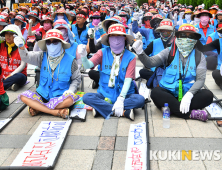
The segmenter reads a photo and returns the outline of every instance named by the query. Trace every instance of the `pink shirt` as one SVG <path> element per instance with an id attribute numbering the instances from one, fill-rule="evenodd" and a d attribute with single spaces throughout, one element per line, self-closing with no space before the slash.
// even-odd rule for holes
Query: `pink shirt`
<path id="1" fill-rule="evenodd" d="M 129 64 L 127 68 L 125 78 L 130 78 L 135 79 L 135 73 L 136 61 L 136 57 L 134 57 L 134 58 Z M 102 61 L 103 55 L 102 50 L 98 50 L 97 53 L 94 54 L 89 60 L 93 62 L 94 66 L 99 65 L 99 64 L 102 65 Z M 121 63 L 122 58 L 121 56 L 120 61 Z"/>

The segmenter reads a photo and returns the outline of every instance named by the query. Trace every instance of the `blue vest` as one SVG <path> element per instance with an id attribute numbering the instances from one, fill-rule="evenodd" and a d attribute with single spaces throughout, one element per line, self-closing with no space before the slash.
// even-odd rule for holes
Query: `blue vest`
<path id="1" fill-rule="evenodd" d="M 142 35 L 143 48 L 144 51 L 147 47 L 147 42 L 145 37 L 143 36 Z"/>
<path id="2" fill-rule="evenodd" d="M 79 46 L 79 44 L 83 44 L 87 45 L 88 42 L 87 37 L 87 33 L 89 28 L 87 26 L 85 30 L 83 30 L 80 37 L 79 36 L 77 28 L 75 24 L 73 24 L 72 27 L 72 32 L 73 32 L 75 36 L 74 38 L 75 42 L 77 42 Z"/>
<path id="3" fill-rule="evenodd" d="M 179 81 L 179 53 L 178 48 L 175 55 L 175 56 L 173 60 L 169 66 L 167 67 L 166 68 L 160 81 L 160 87 L 161 87 L 168 90 L 169 91 L 176 97 L 178 97 Z M 185 78 L 183 81 L 183 95 L 185 95 L 187 91 L 191 88 L 196 80 L 196 69 L 195 54 L 195 50 L 193 50 L 189 56 L 187 57 L 189 57 L 186 64 L 184 71 L 183 73 L 182 61 L 180 62 L 181 66 L 181 73 L 182 77 L 183 77 L 186 71 L 187 63 L 188 65 L 188 60 L 190 60 L 189 63 L 188 70 Z"/>
<path id="4" fill-rule="evenodd" d="M 195 24 L 196 29 L 197 27 L 199 31 L 197 32 L 201 34 L 200 42 L 204 45 L 206 45 L 207 40 L 209 35 L 213 33 L 214 31 L 214 27 L 213 26 L 209 24 L 209 28 L 208 26 L 206 37 L 205 35 L 202 28 L 201 29 L 198 23 L 196 26 Z"/>
<path id="5" fill-rule="evenodd" d="M 222 48 L 220 48 L 220 54 L 218 56 L 218 63 L 217 70 L 221 70 L 220 69 L 222 62 Z M 219 39 L 220 47 L 222 47 L 222 38 Z"/>
<path id="6" fill-rule="evenodd" d="M 164 50 L 164 46 L 161 38 L 157 38 L 159 39 L 155 39 L 153 42 L 153 50 L 151 54 L 150 55 L 151 57 L 158 54 L 159 53 L 163 50 Z M 154 72 L 156 67 L 152 67 L 154 68 L 149 68 Z"/>
<path id="7" fill-rule="evenodd" d="M 111 18 L 111 17 L 106 15 L 105 20 Z"/>
<path id="8" fill-rule="evenodd" d="M 72 63 L 74 58 L 68 54 L 66 52 L 60 63 L 60 66 L 58 65 L 55 70 L 54 73 L 54 80 L 51 76 L 52 72 L 50 66 L 48 65 L 46 52 L 44 52 L 41 68 L 40 73 L 40 82 L 38 87 L 37 90 L 38 93 L 47 100 L 49 100 L 52 98 L 62 96 L 65 91 L 69 89 L 71 81 L 71 75 L 72 77 L 71 69 Z M 58 77 L 58 81 L 56 81 L 57 79 Z M 49 67 L 49 71 L 48 69 Z"/>
<path id="9" fill-rule="evenodd" d="M 218 20 L 216 19 L 214 19 L 214 30 L 218 29 L 216 27 L 218 23 Z"/>
<path id="10" fill-rule="evenodd" d="M 75 42 L 71 45 L 71 47 L 67 49 L 65 49 L 65 52 L 71 56 L 73 56 L 75 60 L 76 56 L 76 52 L 78 44 Z"/>
<path id="11" fill-rule="evenodd" d="M 214 32 L 208 36 L 211 37 L 212 41 L 217 40 L 215 39 L 219 39 L 219 36 L 217 31 L 215 32 Z M 216 49 L 212 51 L 218 54 L 217 50 Z"/>
<path id="12" fill-rule="evenodd" d="M 99 39 L 101 34 L 100 34 L 99 30 L 96 30 L 95 35 L 96 40 Z M 93 23 L 90 23 L 89 28 L 93 28 L 96 27 L 91 24 Z"/>
<path id="13" fill-rule="evenodd" d="M 147 47 L 154 39 L 155 41 L 154 32 L 153 34 L 153 29 L 150 29 L 149 34 L 149 39 L 147 41 Z"/>
<path id="14" fill-rule="evenodd" d="M 114 88 L 108 87 L 108 86 L 110 75 L 111 70 L 113 62 L 114 59 L 109 46 L 105 48 L 103 48 L 102 51 L 103 55 L 101 68 L 100 73 L 99 87 L 97 91 L 97 92 L 102 94 L 103 96 L 108 98 L 114 103 L 119 95 L 120 95 L 124 82 L 127 68 L 130 62 L 135 58 L 135 54 L 134 54 L 126 49 L 125 50 L 124 55 L 123 55 L 119 70 L 119 74 L 118 77 L 115 78 L 115 84 Z M 132 82 L 127 94 L 134 94 L 135 92 L 135 87 L 133 82 Z"/>

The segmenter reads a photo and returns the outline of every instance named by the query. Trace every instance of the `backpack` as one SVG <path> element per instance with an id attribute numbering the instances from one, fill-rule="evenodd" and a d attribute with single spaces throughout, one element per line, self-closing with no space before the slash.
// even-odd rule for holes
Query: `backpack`
<path id="1" fill-rule="evenodd" d="M 152 88 L 152 87 L 154 88 L 159 86 L 159 83 L 162 77 L 164 71 L 166 67 L 170 65 L 174 58 L 177 48 L 177 47 L 175 43 L 175 39 L 172 44 L 170 53 L 169 54 L 166 66 L 160 65 L 162 66 L 156 67 L 156 68 L 153 74 L 149 79 L 146 84 L 148 88 Z M 201 58 L 201 53 L 196 47 L 195 49 L 195 60 L 196 66 L 198 66 L 200 62 Z"/>

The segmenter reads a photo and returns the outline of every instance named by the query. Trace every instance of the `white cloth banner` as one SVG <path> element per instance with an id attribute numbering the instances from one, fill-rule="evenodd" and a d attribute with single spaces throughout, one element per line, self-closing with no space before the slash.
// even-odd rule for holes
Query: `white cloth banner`
<path id="1" fill-rule="evenodd" d="M 33 134 L 30 138 L 29 140 L 17 156 L 11 165 L 12 166 L 37 166 L 48 167 L 53 166 L 54 161 L 57 156 L 65 137 L 68 130 L 72 121 L 73 120 L 69 120 L 65 121 L 42 121 L 41 123 Z"/>
<path id="2" fill-rule="evenodd" d="M 146 165 L 147 149 L 146 130 L 146 126 L 145 122 L 143 123 L 135 124 L 131 124 L 129 132 L 128 141 L 127 153 L 126 158 L 125 166 L 125 170 L 146 170 Z"/>

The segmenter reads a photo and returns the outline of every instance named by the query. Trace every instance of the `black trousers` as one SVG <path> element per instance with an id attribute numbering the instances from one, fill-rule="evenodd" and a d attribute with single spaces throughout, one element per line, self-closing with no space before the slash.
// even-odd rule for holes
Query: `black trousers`
<path id="1" fill-rule="evenodd" d="M 210 70 L 215 70 L 217 66 L 218 62 L 217 64 L 217 60 L 218 54 L 211 51 L 207 51 L 209 52 L 205 52 L 203 53 L 208 56 L 206 58 L 207 65 L 207 69 Z"/>
<path id="2" fill-rule="evenodd" d="M 146 69 L 141 69 L 139 72 L 141 78 L 148 80 L 149 80 L 149 79 L 153 74 L 154 72 L 150 70 Z"/>
<path id="3" fill-rule="evenodd" d="M 95 83 L 99 84 L 97 83 L 99 83 L 100 75 L 99 71 L 91 70 L 90 70 L 88 74 L 91 79 L 95 81 Z"/>
<path id="4" fill-rule="evenodd" d="M 201 90 L 198 91 L 194 96 L 191 101 L 190 107 L 190 111 L 186 114 L 182 114 L 180 111 L 180 103 L 177 98 L 172 95 L 169 91 L 161 87 L 155 87 L 151 92 L 151 97 L 153 101 L 157 108 L 162 109 L 160 108 L 164 107 L 164 103 L 168 103 L 169 105 L 170 110 L 171 114 L 181 118 L 188 119 L 190 115 L 192 110 L 202 109 L 211 104 L 213 100 L 213 93 L 210 91 L 205 89 Z"/>
<path id="5" fill-rule="evenodd" d="M 214 70 L 212 73 L 212 77 L 214 78 L 215 82 L 218 86 L 222 85 L 222 77 L 220 73 L 220 70 Z"/>

